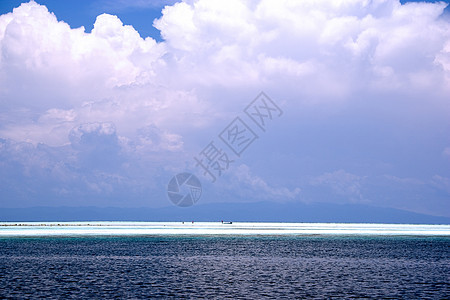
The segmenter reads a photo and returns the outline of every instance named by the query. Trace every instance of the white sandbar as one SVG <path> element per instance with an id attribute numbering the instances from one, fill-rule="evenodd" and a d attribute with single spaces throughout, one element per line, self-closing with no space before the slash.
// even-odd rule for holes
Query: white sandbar
<path id="1" fill-rule="evenodd" d="M 114 236 L 155 235 L 183 236 L 190 235 L 346 235 L 379 236 L 450 236 L 450 225 L 423 225 L 401 224 L 365 224 L 343 223 L 267 223 L 233 222 L 233 224 L 223 224 L 219 222 L 184 222 L 129 222 L 27 222 L 23 223 L 4 222 L 0 224 L 0 237 L 55 236 Z"/>

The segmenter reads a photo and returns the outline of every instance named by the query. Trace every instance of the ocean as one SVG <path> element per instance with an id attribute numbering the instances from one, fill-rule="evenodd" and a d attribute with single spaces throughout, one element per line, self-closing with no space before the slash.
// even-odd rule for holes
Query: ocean
<path id="1" fill-rule="evenodd" d="M 0 298 L 122 298 L 199 299 L 291 299 L 300 298 L 315 299 L 336 298 L 446 299 L 450 296 L 450 225 L 332 224 L 235 223 L 231 224 L 211 223 L 76 222 L 72 223 L 0 223 Z"/>

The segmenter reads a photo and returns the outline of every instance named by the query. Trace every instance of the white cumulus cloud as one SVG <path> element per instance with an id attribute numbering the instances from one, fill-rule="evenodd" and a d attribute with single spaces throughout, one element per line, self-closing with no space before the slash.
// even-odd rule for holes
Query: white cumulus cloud
<path id="1" fill-rule="evenodd" d="M 391 175 L 415 179 L 421 172 L 409 164 L 401 164 L 404 149 L 437 181 L 450 176 L 436 166 L 448 161 L 448 145 L 450 77 L 450 23 L 442 14 L 447 4 L 418 2 L 402 4 L 397 0 L 299 1 L 279 0 L 239 1 L 193 0 L 167 5 L 153 25 L 161 31 L 162 41 L 158 42 L 150 37 L 143 39 L 132 26 L 123 24 L 117 16 L 106 14 L 98 15 L 90 34 L 83 28 L 72 28 L 43 6 L 35 2 L 24 3 L 9 13 L 0 16 L 0 164 L 13 171 L 16 163 L 21 166 L 4 186 L 13 186 L 28 174 L 41 174 L 34 178 L 52 178 L 57 181 L 55 191 L 68 195 L 75 190 L 82 192 L 88 181 L 92 189 L 114 195 L 114 182 L 138 190 L 144 179 L 142 174 L 159 174 L 192 157 L 262 90 L 281 101 L 285 115 L 277 126 L 288 141 L 281 154 L 273 152 L 273 160 L 294 157 L 292 165 L 284 166 L 290 183 L 314 177 L 313 186 L 328 186 L 337 194 L 359 201 L 363 199 L 362 182 L 368 180 L 364 175 L 377 166 L 390 166 Z M 250 174 L 250 168 L 238 167 L 235 175 L 241 182 L 274 197 L 296 198 L 300 190 L 271 186 L 263 180 L 264 174 Z M 303 170 L 302 162 L 336 162 L 345 160 L 354 166 L 366 166 L 367 172 L 349 173 L 346 165 L 323 166 L 319 174 Z M 303 140 L 336 149 L 332 154 L 324 150 L 310 151 L 312 158 L 295 156 L 307 147 Z M 265 151 L 255 155 L 271 154 L 276 145 L 269 145 Z M 130 6 L 149 6 L 148 1 L 138 1 Z M 341 128 L 347 128 L 348 135 L 334 135 Z M 350 159 L 343 152 L 343 148 L 356 154 Z M 351 149 L 351 145 L 369 149 L 365 152 Z M 8 187 L 8 196 L 19 192 Z M 32 185 L 37 196 L 40 183 Z M 128 6 L 122 0 L 117 5 Z"/>

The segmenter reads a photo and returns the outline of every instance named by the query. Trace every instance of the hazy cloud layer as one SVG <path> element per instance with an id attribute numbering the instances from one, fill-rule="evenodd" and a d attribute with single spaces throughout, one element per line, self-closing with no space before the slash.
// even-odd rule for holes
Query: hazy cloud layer
<path id="1" fill-rule="evenodd" d="M 165 7 L 161 19 L 149 22 L 161 31 L 163 42 L 157 42 L 150 37 L 143 39 L 132 26 L 123 24 L 115 15 L 98 15 L 91 33 L 86 33 L 84 28 L 72 28 L 42 6 L 34 2 L 25 3 L 10 13 L 0 16 L 0 205 L 6 207 L 33 205 L 163 206 L 169 204 L 164 194 L 165 184 L 176 171 L 196 170 L 192 157 L 202 150 L 262 89 L 282 107 L 285 113 L 267 133 L 259 132 L 260 138 L 217 184 L 211 185 L 203 177 L 207 191 L 201 201 L 251 201 L 262 199 L 301 201 L 362 202 L 437 214 L 447 214 L 450 210 L 450 101 L 450 21 L 442 15 L 446 3 L 408 3 L 404 5 L 395 0 L 375 1 L 352 0 L 346 1 L 222 1 L 201 0 L 181 2 Z"/>

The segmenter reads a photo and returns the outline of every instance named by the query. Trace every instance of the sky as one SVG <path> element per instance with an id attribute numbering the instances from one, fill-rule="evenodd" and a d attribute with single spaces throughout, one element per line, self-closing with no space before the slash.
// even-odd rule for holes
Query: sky
<path id="1" fill-rule="evenodd" d="M 394 208 L 440 216 L 450 216 L 450 23 L 448 3 L 386 0 L 310 1 L 267 0 L 241 1 L 190 0 L 181 2 L 136 0 L 58 1 L 53 0 L 32 2 L 0 0 L 0 207 L 66 206 L 161 207 L 173 205 L 167 195 L 168 184 L 174 175 L 185 172 L 195 174 L 201 182 L 202 194 L 197 203 L 252 202 L 352 203 Z M 247 126 L 249 135 L 238 140 L 246 148 L 237 155 L 225 141 L 236 123 Z M 211 165 L 215 180 L 194 159 L 206 158 L 213 145 L 218 152 L 222 169 L 219 174 Z M 263 129 L 247 113 L 259 104 L 266 117 Z"/>

